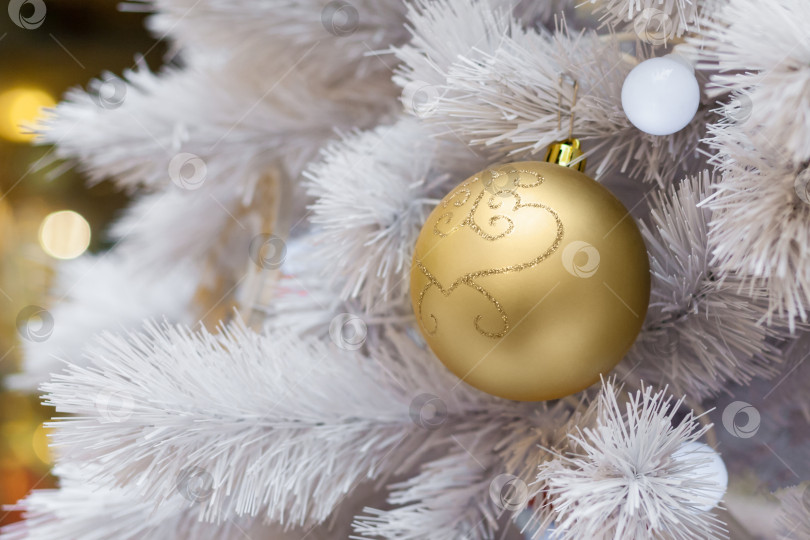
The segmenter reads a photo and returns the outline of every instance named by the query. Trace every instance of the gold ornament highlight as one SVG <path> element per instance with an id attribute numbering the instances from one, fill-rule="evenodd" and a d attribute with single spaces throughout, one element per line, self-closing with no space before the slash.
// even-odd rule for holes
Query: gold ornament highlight
<path id="1" fill-rule="evenodd" d="M 434 353 L 461 380 L 485 392 L 508 399 L 530 401 L 556 399 L 585 389 L 614 367 L 634 342 L 645 316 L 650 294 L 649 262 L 641 234 L 626 208 L 604 187 L 578 170 L 585 167 L 582 159 L 571 167 L 563 166 L 582 154 L 576 138 L 551 145 L 546 162 L 516 162 L 486 170 L 462 182 L 441 201 L 426 221 L 417 240 L 411 273 L 411 299 L 421 332 Z"/>

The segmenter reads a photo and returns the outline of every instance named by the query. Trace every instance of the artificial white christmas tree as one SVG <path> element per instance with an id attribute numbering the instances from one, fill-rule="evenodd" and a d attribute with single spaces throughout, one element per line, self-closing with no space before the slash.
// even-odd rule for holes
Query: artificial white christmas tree
<path id="1" fill-rule="evenodd" d="M 803 339 L 810 295 L 810 38 L 810 4 L 802 0 L 591 0 L 576 9 L 574 0 L 155 0 L 125 4 L 128 9 L 151 10 L 150 31 L 172 38 L 177 62 L 155 74 L 141 64 L 121 78 L 106 73 L 86 91 L 73 90 L 40 128 L 40 139 L 96 182 L 109 181 L 139 197 L 113 228 L 114 248 L 64 267 L 52 309 L 57 333 L 28 344 L 26 371 L 15 380 L 19 387 L 41 388 L 59 416 L 52 426 L 60 489 L 34 492 L 18 504 L 28 519 L 3 531 L 3 538 L 288 538 L 494 539 L 529 535 L 571 539 L 721 538 L 746 533 L 745 518 L 713 503 L 724 487 L 706 475 L 707 454 L 682 450 L 698 440 L 715 447 L 726 459 L 732 486 L 756 479 L 760 454 L 734 449 L 786 414 L 800 450 L 786 457 L 773 439 L 760 440 L 794 475 L 779 485 L 763 471 L 757 480 L 778 494 L 780 518 L 767 537 L 804 538 L 810 521 L 808 421 L 810 375 L 794 352 Z M 511 402 L 476 390 L 448 371 L 430 351 L 411 307 L 408 288 L 414 245 L 428 214 L 456 184 L 495 163 L 543 160 L 548 146 L 573 135 L 581 139 L 590 174 L 617 195 L 639 223 L 650 259 L 652 294 L 639 338 L 613 373 L 580 393 L 547 402 Z M 674 52 L 695 72 L 702 98 L 696 116 L 677 133 L 657 137 L 637 130 L 624 114 L 621 88 L 628 73 L 642 61 Z M 722 401 L 749 383 L 762 402 Z M 486 204 L 497 209 L 505 192 L 496 190 Z"/>

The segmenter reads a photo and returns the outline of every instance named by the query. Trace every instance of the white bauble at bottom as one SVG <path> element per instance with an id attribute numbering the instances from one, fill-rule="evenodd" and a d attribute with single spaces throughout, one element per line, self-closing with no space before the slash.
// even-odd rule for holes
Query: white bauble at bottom
<path id="1" fill-rule="evenodd" d="M 716 451 L 706 444 L 693 441 L 681 445 L 671 456 L 676 460 L 700 460 L 701 464 L 696 468 L 697 476 L 703 481 L 711 485 L 702 490 L 704 496 L 696 506 L 702 510 L 708 511 L 717 506 L 725 495 L 728 484 L 728 473 L 725 465 L 721 457 Z"/>

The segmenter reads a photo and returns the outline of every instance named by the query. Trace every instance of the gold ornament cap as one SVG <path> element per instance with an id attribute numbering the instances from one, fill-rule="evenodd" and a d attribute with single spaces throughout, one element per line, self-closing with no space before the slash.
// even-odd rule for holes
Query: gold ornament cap
<path id="1" fill-rule="evenodd" d="M 586 162 L 585 158 L 579 160 L 572 164 L 576 160 L 585 153 L 581 149 L 579 138 L 569 138 L 564 140 L 552 143 L 549 147 L 544 161 L 577 170 L 581 172 L 585 171 Z"/>

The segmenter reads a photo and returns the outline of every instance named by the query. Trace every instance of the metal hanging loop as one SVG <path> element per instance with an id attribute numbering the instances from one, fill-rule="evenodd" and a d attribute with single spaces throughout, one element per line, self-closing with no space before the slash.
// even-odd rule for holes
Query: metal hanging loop
<path id="1" fill-rule="evenodd" d="M 573 88 L 573 92 L 569 114 L 570 119 L 569 124 L 568 137 L 564 140 L 555 142 L 550 145 L 547 151 L 545 161 L 572 168 L 584 172 L 586 160 L 582 158 L 583 152 L 581 149 L 579 140 L 573 137 L 574 120 L 575 116 L 574 111 L 577 102 L 578 90 L 578 81 L 566 73 L 561 73 L 559 77 L 558 86 L 558 104 L 557 127 L 558 131 L 562 129 L 562 112 L 563 106 L 562 91 L 564 82 L 571 84 Z"/>

